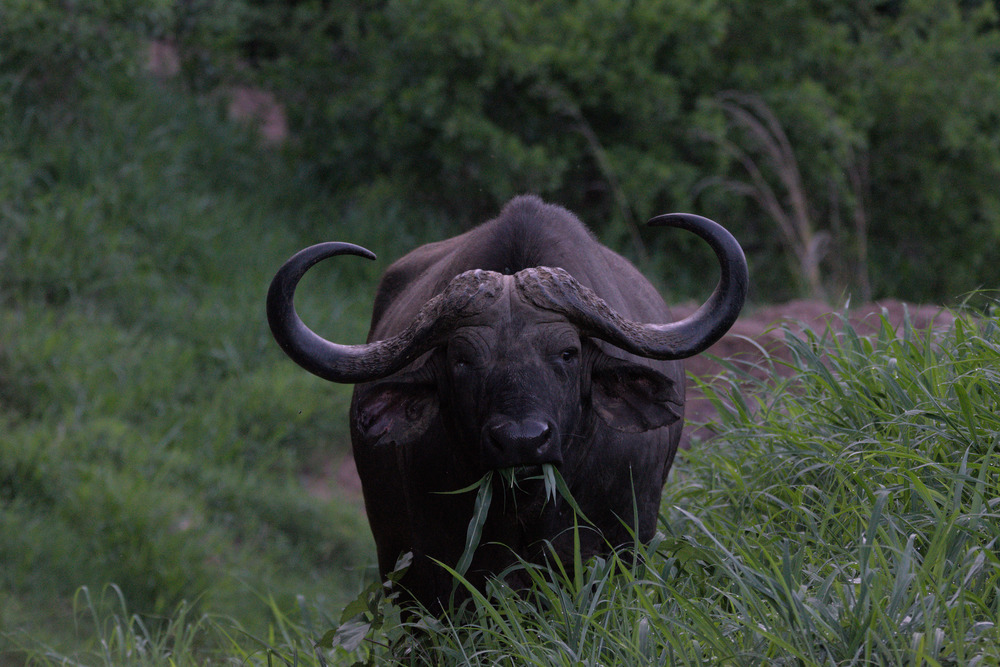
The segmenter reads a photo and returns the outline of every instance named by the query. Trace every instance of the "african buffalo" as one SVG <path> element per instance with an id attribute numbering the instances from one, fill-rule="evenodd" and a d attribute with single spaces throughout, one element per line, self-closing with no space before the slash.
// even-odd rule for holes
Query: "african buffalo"
<path id="1" fill-rule="evenodd" d="M 579 533 L 584 557 L 653 537 L 663 487 L 680 439 L 684 402 L 683 358 L 702 352 L 730 328 L 744 304 L 748 279 L 746 262 L 738 242 L 718 224 L 693 214 L 669 214 L 652 219 L 650 224 L 684 228 L 707 240 L 721 264 L 721 278 L 709 300 L 694 315 L 673 324 L 663 298 L 630 262 L 599 243 L 573 214 L 531 195 L 509 201 L 498 217 L 457 237 L 419 247 L 390 266 L 379 284 L 367 344 L 343 345 L 324 340 L 304 325 L 293 308 L 294 289 L 303 274 L 318 261 L 342 253 L 374 258 L 372 252 L 347 243 L 323 243 L 300 251 L 278 270 L 268 294 L 267 313 L 272 332 L 283 350 L 303 368 L 331 382 L 356 383 L 349 415 L 353 448 L 382 575 L 391 571 L 402 553 L 413 552 L 413 564 L 401 582 L 419 602 L 435 607 L 452 591 L 452 577 L 433 560 L 454 566 L 463 552 L 476 492 L 446 493 L 474 485 L 488 470 L 516 469 L 513 486 L 493 476 L 497 487 L 468 576 L 477 585 L 522 557 L 534 561 L 553 553 L 572 564 L 574 514 L 565 498 L 547 499 L 537 472 L 544 463 L 556 466 L 592 527 Z"/>

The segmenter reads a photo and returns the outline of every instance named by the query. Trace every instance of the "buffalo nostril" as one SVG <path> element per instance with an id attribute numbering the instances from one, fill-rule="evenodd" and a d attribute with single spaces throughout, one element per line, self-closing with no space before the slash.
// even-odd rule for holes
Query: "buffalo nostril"
<path id="1" fill-rule="evenodd" d="M 491 467 L 502 467 L 526 465 L 538 465 L 542 463 L 561 463 L 561 456 L 552 436 L 553 430 L 548 423 L 538 420 L 515 421 L 504 419 L 487 426 L 488 451 L 484 452 Z"/>
<path id="2" fill-rule="evenodd" d="M 549 439 L 550 429 L 548 425 L 540 421 L 531 420 L 523 422 L 513 422 L 507 421 L 496 424 L 490 427 L 490 439 L 496 447 L 505 449 L 510 448 L 521 451 L 530 451 L 545 443 Z"/>

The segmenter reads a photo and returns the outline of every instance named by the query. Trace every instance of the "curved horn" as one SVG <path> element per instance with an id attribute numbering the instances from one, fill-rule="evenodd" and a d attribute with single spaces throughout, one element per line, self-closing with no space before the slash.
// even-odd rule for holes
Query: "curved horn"
<path id="1" fill-rule="evenodd" d="M 650 225 L 679 227 L 694 232 L 709 243 L 720 262 L 722 275 L 712 295 L 694 314 L 678 322 L 666 324 L 637 323 L 624 318 L 591 290 L 580 284 L 564 270 L 541 267 L 520 272 L 516 278 L 519 290 L 537 306 L 560 312 L 588 334 L 643 357 L 665 360 L 682 359 L 702 352 L 721 338 L 737 319 L 745 300 L 749 278 L 747 264 L 742 250 L 735 238 L 720 225 L 706 218 L 690 214 L 675 213 L 658 216 L 649 221 Z"/>
<path id="2" fill-rule="evenodd" d="M 385 377 L 401 369 L 442 340 L 460 318 L 480 311 L 498 298 L 503 289 L 499 274 L 483 271 L 466 272 L 453 279 L 442 293 L 429 300 L 405 329 L 397 335 L 387 339 L 359 345 L 343 345 L 326 340 L 309 329 L 298 316 L 293 304 L 295 288 L 307 270 L 324 259 L 345 253 L 374 259 L 375 255 L 366 249 L 349 243 L 329 242 L 311 246 L 295 254 L 281 267 L 272 280 L 267 297 L 267 317 L 273 335 L 281 348 L 299 365 L 318 376 L 334 382 L 347 383 L 366 382 Z"/>

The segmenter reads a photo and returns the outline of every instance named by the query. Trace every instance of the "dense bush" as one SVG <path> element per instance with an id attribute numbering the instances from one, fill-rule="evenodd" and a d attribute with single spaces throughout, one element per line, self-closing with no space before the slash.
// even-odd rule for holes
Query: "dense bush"
<path id="1" fill-rule="evenodd" d="M 769 300 L 799 295 L 901 296 L 913 300 L 943 300 L 998 281 L 1000 236 L 1000 95 L 994 81 L 1000 53 L 1000 24 L 995 3 L 984 0 L 833 3 L 817 0 L 780 3 L 655 0 L 580 2 L 409 0 L 354 4 L 289 0 L 200 1 L 192 3 L 66 3 L 52 1 L 5 6 L 4 85 L 58 99 L 74 78 L 98 86 L 95 73 L 138 62 L 136 47 L 153 38 L 178 47 L 182 79 L 193 92 L 236 83 L 259 83 L 276 91 L 286 106 L 295 138 L 290 149 L 302 169 L 321 179 L 343 207 L 358 209 L 380 227 L 422 231 L 431 220 L 438 237 L 488 218 L 512 195 L 532 190 L 577 210 L 611 245 L 622 248 L 658 274 L 691 260 L 696 276 L 706 266 L 692 239 L 642 231 L 639 224 L 652 214 L 684 208 L 717 217 L 733 227 L 750 251 L 757 298 Z M 694 279 L 668 274 L 681 294 L 696 290 Z"/>
<path id="2" fill-rule="evenodd" d="M 1000 94 L 994 82 L 1000 46 L 996 7 L 991 3 L 926 0 L 895 3 L 759 2 L 726 3 L 653 0 L 630 2 L 477 2 L 400 0 L 366 5 L 250 1 L 255 17 L 243 45 L 273 86 L 285 92 L 305 156 L 341 193 L 375 188 L 413 208 L 429 208 L 461 227 L 485 219 L 512 193 L 537 191 L 576 210 L 609 241 L 635 255 L 666 258 L 659 267 L 677 265 L 687 241 L 637 232 L 635 223 L 665 210 L 692 209 L 718 217 L 734 227 L 763 271 L 755 272 L 755 288 L 762 299 L 848 290 L 861 297 L 895 295 L 915 300 L 941 300 L 997 281 L 1000 195 L 994 186 L 1000 176 Z M 770 110 L 789 150 L 778 156 L 767 150 L 768 133 L 750 131 L 746 109 L 727 107 L 727 90 L 756 97 Z M 756 169 L 776 207 L 743 201 L 739 194 L 763 194 L 746 169 Z M 822 281 L 809 281 L 809 265 L 821 266 Z M 792 229 L 780 229 L 780 215 L 789 216 Z"/>

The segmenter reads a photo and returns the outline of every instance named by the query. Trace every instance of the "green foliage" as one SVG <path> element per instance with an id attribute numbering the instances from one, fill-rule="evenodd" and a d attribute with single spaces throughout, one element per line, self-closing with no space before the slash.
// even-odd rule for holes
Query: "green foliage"
<path id="1" fill-rule="evenodd" d="M 252 592 L 264 588 L 286 604 L 307 580 L 321 598 L 340 600 L 373 551 L 358 503 L 333 490 L 319 498 L 304 492 L 302 478 L 326 478 L 322 463 L 347 453 L 346 411 L 350 391 L 306 378 L 275 349 L 263 319 L 263 296 L 273 269 L 307 240 L 299 236 L 306 220 L 325 219 L 332 202 L 280 155 L 260 149 L 254 136 L 227 123 L 212 99 L 190 96 L 186 81 L 158 82 L 141 72 L 135 45 L 118 37 L 143 7 L 94 3 L 64 12 L 64 3 L 3 4 L 0 87 L 0 433 L 0 653 L 25 632 L 60 649 L 71 635 L 73 594 L 82 584 L 95 591 L 112 581 L 151 634 L 163 629 L 149 615 L 169 615 L 185 603 L 193 616 L 211 611 L 236 615 L 252 628 L 270 613 Z M 331 311 L 323 290 L 299 305 L 321 325 L 360 339 L 369 296 L 358 291 Z M 355 265 L 325 279 L 337 286 L 360 277 L 373 285 L 375 270 Z M 43 75 L 49 68 L 61 81 L 55 94 Z"/>
<path id="2" fill-rule="evenodd" d="M 879 72 L 879 89 L 866 91 L 869 107 L 886 110 L 870 120 L 868 134 L 885 147 L 872 157 L 871 170 L 873 215 L 872 268 L 887 292 L 902 294 L 952 294 L 983 286 L 990 288 L 996 285 L 997 247 L 1000 240 L 1000 195 L 993 186 L 1000 174 L 1000 147 L 995 133 L 1000 106 L 994 75 L 1000 43 L 997 14 L 990 4 L 969 16 L 943 3 L 914 3 L 918 7 L 904 15 L 898 26 L 883 32 L 878 51 L 892 53 L 890 62 Z M 907 196 L 907 191 L 922 193 L 917 197 Z"/>
<path id="3" fill-rule="evenodd" d="M 789 139 L 801 177 L 800 197 L 815 230 L 825 292 L 940 300 L 997 282 L 1000 205 L 994 185 L 1000 176 L 995 65 L 1000 49 L 1000 26 L 993 2 L 937 0 L 874 4 L 805 0 L 779 3 L 640 0 L 633 2 L 460 2 L 456 0 L 399 1 L 352 6 L 321 2 L 295 3 L 256 0 L 244 45 L 270 85 L 285 92 L 306 160 L 340 192 L 362 197 L 372 187 L 413 210 L 450 220 L 449 232 L 489 218 L 512 195 L 529 189 L 578 211 L 604 239 L 663 274 L 665 268 L 689 263 L 694 241 L 642 232 L 635 225 L 655 213 L 683 208 L 709 214 L 730 225 L 751 251 L 756 290 L 765 301 L 802 294 L 809 282 L 798 270 L 770 212 L 709 184 L 744 176 L 743 166 L 721 144 L 729 141 L 756 159 L 765 179 L 775 185 L 781 166 L 767 163 L 755 138 L 727 123 L 717 101 L 726 90 L 759 96 L 773 111 Z M 674 290 L 697 292 L 697 280 L 670 275 Z M 704 267 L 695 260 L 692 274 L 704 275 Z"/>
<path id="4" fill-rule="evenodd" d="M 1000 657 L 1000 559 L 996 556 L 1000 529 L 1000 377 L 1000 317 L 959 316 L 950 330 L 893 329 L 886 320 L 877 336 L 862 338 L 848 325 L 821 333 L 791 334 L 762 369 L 731 362 L 731 373 L 704 386 L 723 415 L 717 439 L 684 453 L 667 488 L 658 536 L 648 545 L 636 545 L 637 557 L 616 554 L 568 568 L 522 563 L 513 569 L 527 587 L 514 590 L 500 577 L 478 592 L 453 570 L 458 584 L 469 588 L 470 599 L 441 618 L 399 604 L 397 581 L 408 565 L 404 559 L 387 583 L 373 582 L 334 620 L 329 607 L 312 608 L 301 599 L 294 615 L 272 603 L 272 632 L 249 638 L 223 621 L 212 627 L 193 621 L 192 630 L 208 645 L 252 664 L 462 664 L 720 664 L 994 664 Z M 180 664 L 201 663 L 201 653 L 164 653 Z M 36 656 L 42 664 L 62 662 L 66 656 Z"/>
<path id="5" fill-rule="evenodd" d="M 265 0 L 72 4 L 50 1 L 6 4 L 1 85 L 17 99 L 53 98 L 64 113 L 22 121 L 71 123 L 86 117 L 71 104 L 83 89 L 115 86 L 121 72 L 137 69 L 148 38 L 174 46 L 187 91 L 205 92 L 253 81 L 279 93 L 296 137 L 287 150 L 299 160 L 299 168 L 326 183 L 341 213 L 354 207 L 387 238 L 401 228 L 421 239 L 428 220 L 437 226 L 433 239 L 491 217 L 512 194 L 531 190 L 576 210 L 612 246 L 625 250 L 681 295 L 702 294 L 710 260 L 693 238 L 642 231 L 637 225 L 650 215 L 680 208 L 707 214 L 731 226 L 750 251 L 756 298 L 773 301 L 807 293 L 943 300 L 998 282 L 1000 205 L 994 185 L 1000 176 L 1000 94 L 994 84 L 1000 29 L 995 2 L 926 0 L 879 4 L 812 0 L 779 3 L 660 0 L 581 2 L 466 2 L 438 0 L 350 4 Z M 719 101 L 733 91 L 758 98 L 772 111 L 788 141 L 800 183 L 795 193 L 778 186 L 790 162 L 773 163 L 754 134 L 727 115 Z M 743 180 L 746 166 L 731 148 L 753 161 L 784 205 L 796 198 L 808 235 L 800 259 L 770 208 L 711 185 Z"/>
<path id="6" fill-rule="evenodd" d="M 74 595 L 72 606 L 78 622 L 94 629 L 103 640 L 93 651 L 75 658 L 71 664 L 108 665 L 161 665 L 165 659 L 171 658 L 181 664 L 191 661 L 204 647 L 202 643 L 211 625 L 209 616 L 196 614 L 189 604 L 182 603 L 160 624 L 129 611 L 122 591 L 117 586 L 107 586 L 96 596 L 85 586 Z M 55 647 L 39 647 L 36 662 L 48 661 L 65 664 L 71 661 L 66 657 L 61 657 Z"/>
<path id="7" fill-rule="evenodd" d="M 491 216 L 511 196 L 528 190 L 543 193 L 582 213 L 612 240 L 628 242 L 637 220 L 661 211 L 666 201 L 688 201 L 685 192 L 697 178 L 682 158 L 683 147 L 690 144 L 681 113 L 686 103 L 681 81 L 704 62 L 724 17 L 708 2 L 577 3 L 463 2 L 436 0 L 352 7 L 309 2 L 289 8 L 273 35 L 295 30 L 295 44 L 272 37 L 266 51 L 282 54 L 264 65 L 273 82 L 303 96 L 296 120 L 312 159 L 342 188 L 387 187 L 410 206 L 444 212 L 455 230 Z M 644 252 L 636 236 L 634 252 Z"/>
<path id="8" fill-rule="evenodd" d="M 717 62 L 725 64 L 709 95 L 728 89 L 758 94 L 770 105 L 789 137 L 802 174 L 809 215 L 826 239 L 823 267 L 829 289 L 850 291 L 865 298 L 868 281 L 875 296 L 892 295 L 914 300 L 944 300 L 980 287 L 997 284 L 997 189 L 987 185 L 1000 177 L 1000 154 L 995 131 L 1000 102 L 994 80 L 1000 37 L 995 3 L 928 0 L 894 3 L 846 3 L 808 2 L 736 4 Z M 728 193 L 708 191 L 724 220 L 738 216 L 749 223 L 741 238 L 770 256 L 782 239 L 774 233 L 774 222 L 753 209 L 736 209 Z M 751 138 L 731 130 L 714 130 L 753 154 L 758 148 Z M 725 177 L 744 176 L 742 166 L 736 163 L 719 172 Z M 761 159 L 758 163 L 771 183 L 778 181 L 773 166 Z M 782 26 L 778 31 L 760 26 Z"/>

